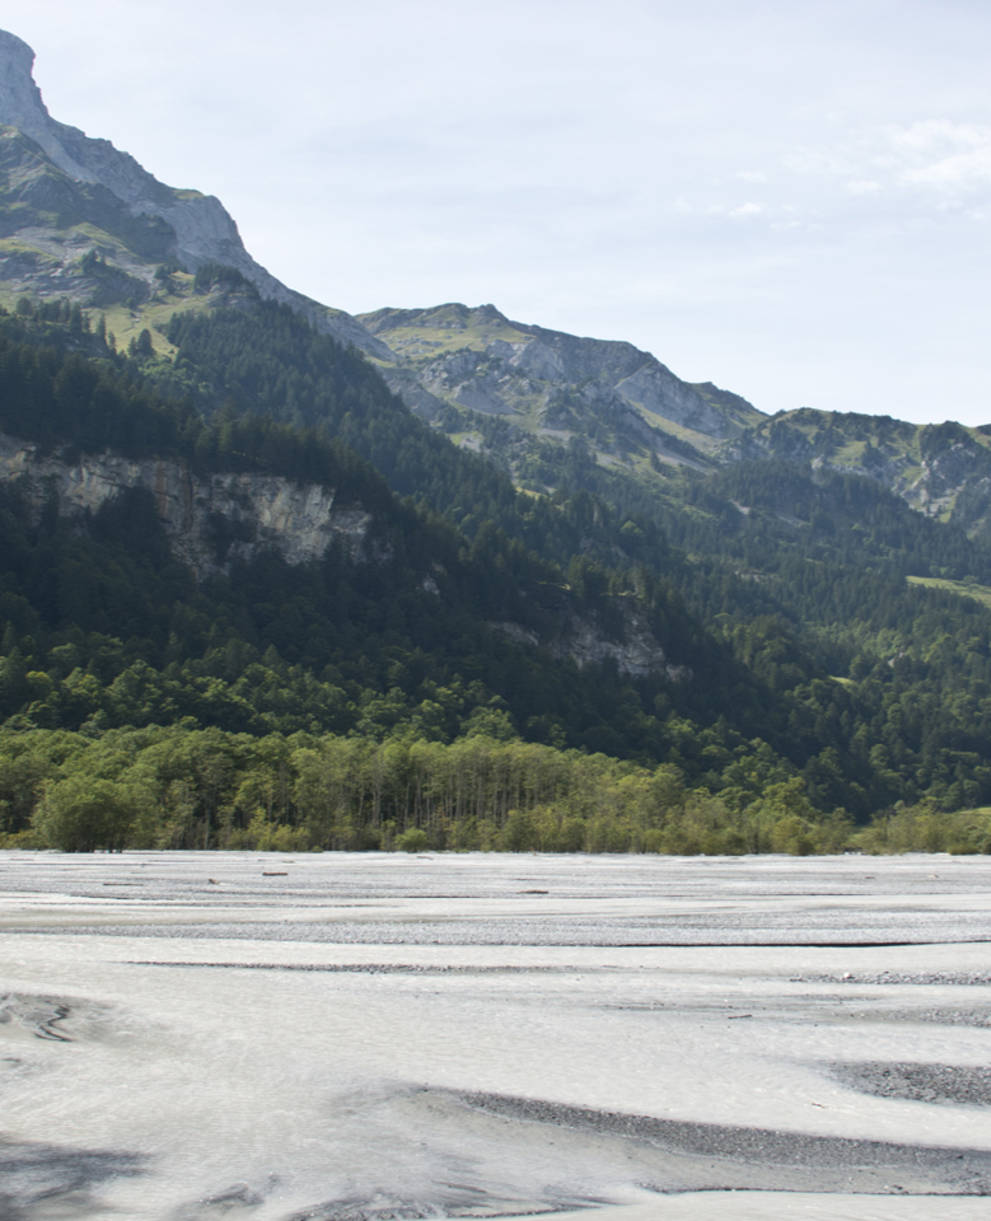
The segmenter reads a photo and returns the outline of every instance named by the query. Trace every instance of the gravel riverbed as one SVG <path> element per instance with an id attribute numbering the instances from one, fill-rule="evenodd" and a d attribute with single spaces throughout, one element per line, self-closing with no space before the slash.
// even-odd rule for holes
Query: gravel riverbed
<path id="1" fill-rule="evenodd" d="M 126 1217 L 135 1221 L 398 1221 L 411 1218 L 557 1215 L 630 1221 L 652 1218 L 953 1219 L 979 1216 L 991 1175 L 991 859 L 931 856 L 859 859 L 340 855 L 0 853 L 0 1215 L 7 1221 Z"/>

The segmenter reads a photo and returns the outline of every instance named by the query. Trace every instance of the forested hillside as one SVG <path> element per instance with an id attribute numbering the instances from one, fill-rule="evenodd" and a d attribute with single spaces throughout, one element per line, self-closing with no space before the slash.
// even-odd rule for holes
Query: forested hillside
<path id="1" fill-rule="evenodd" d="M 403 846 L 687 851 L 834 850 L 850 842 L 881 843 L 882 832 L 972 850 L 983 843 L 985 821 L 947 815 L 991 800 L 988 612 L 978 599 L 931 587 L 957 576 L 975 594 L 990 569 L 981 543 L 918 514 L 871 482 L 764 461 L 670 481 L 663 498 L 630 481 L 584 486 L 591 458 L 577 454 L 554 495 L 533 496 L 411 415 L 365 362 L 288 311 L 234 285 L 229 306 L 177 315 L 167 328 L 174 360 L 139 341 L 118 353 L 97 319 L 70 305 L 29 306 L 0 317 L 0 427 L 22 466 L 3 491 L 0 808 L 6 842 L 316 847 Z M 317 563 L 291 564 L 270 548 L 246 549 L 235 522 L 215 521 L 216 568 L 203 580 L 178 559 L 153 496 L 125 486 L 87 516 L 33 486 L 26 455 L 84 473 L 105 453 L 176 464 L 203 477 L 222 472 L 332 486 L 338 502 L 362 509 L 370 524 L 358 552 L 332 547 Z"/>
<path id="2" fill-rule="evenodd" d="M 702 729 L 672 714 L 698 708 L 708 720 L 710 693 L 698 678 L 709 674 L 731 703 L 731 682 L 740 686 L 738 729 L 711 729 L 715 739 L 745 742 L 741 728 L 760 706 L 762 692 L 658 579 L 642 573 L 637 591 L 589 562 L 571 564 L 570 580 L 554 559 L 554 531 L 540 555 L 481 522 L 473 541 L 439 516 L 398 498 L 369 466 L 332 436 L 334 419 L 307 433 L 259 414 L 241 415 L 230 397 L 210 423 L 186 403 L 165 399 L 159 388 L 172 374 L 137 347 L 133 356 L 119 355 L 69 307 L 24 308 L 0 320 L 0 422 L 11 446 L 75 465 L 85 479 L 88 456 L 109 451 L 180 462 L 197 471 L 237 470 L 332 483 L 339 499 L 362 506 L 372 522 L 361 556 L 330 549 L 317 564 L 292 565 L 266 550 L 201 583 L 172 554 L 152 497 L 126 486 L 87 518 L 67 514 L 51 492 L 40 500 L 27 475 L 6 481 L 3 498 L 3 653 L 0 692 L 12 761 L 29 740 L 47 761 L 25 792 L 14 762 L 5 802 L 5 834 L 24 832 L 46 780 L 59 777 L 66 731 L 92 740 L 129 726 L 172 725 L 180 736 L 208 727 L 229 734 L 344 734 L 362 741 L 449 742 L 467 733 L 501 742 L 521 734 L 554 750 L 570 746 L 656 763 L 673 753 L 676 737 L 705 740 Z M 364 430 L 373 432 L 375 409 L 446 454 L 456 479 L 468 461 L 404 413 L 371 375 L 382 401 L 364 412 Z M 320 345 L 321 358 L 347 369 L 354 358 L 278 310 L 275 317 Z M 525 508 L 511 487 L 492 477 L 511 519 Z M 333 381 L 317 375 L 318 402 L 336 401 Z M 216 522 L 218 561 L 232 540 L 228 523 Z M 190 814 L 190 842 L 198 842 L 206 809 Z M 648 660 L 638 667 L 627 662 L 632 635 Z M 352 408 L 351 383 L 342 376 L 340 397 Z M 271 343 L 286 339 L 276 326 Z"/>

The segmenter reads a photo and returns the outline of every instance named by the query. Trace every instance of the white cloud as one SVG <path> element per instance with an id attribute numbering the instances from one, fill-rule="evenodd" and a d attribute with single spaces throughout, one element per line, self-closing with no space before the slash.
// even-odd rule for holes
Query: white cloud
<path id="1" fill-rule="evenodd" d="M 722 202 L 711 203 L 703 207 L 697 207 L 690 210 L 694 213 L 716 218 L 743 219 L 763 215 L 766 211 L 765 205 L 754 201 L 749 200 L 739 204 Z M 683 211 L 688 210 L 682 207 Z"/>
<path id="2" fill-rule="evenodd" d="M 899 179 L 904 184 L 927 186 L 943 191 L 958 194 L 985 187 L 991 180 L 991 125 L 957 122 L 945 119 L 930 119 L 916 122 L 891 132 L 891 149 L 901 161 Z"/>
<path id="3" fill-rule="evenodd" d="M 743 218 L 755 216 L 762 214 L 765 210 L 764 205 L 753 201 L 748 201 L 740 205 L 729 210 L 728 215 L 732 218 Z"/>
<path id="4" fill-rule="evenodd" d="M 925 165 L 906 171 L 903 181 L 957 191 L 967 191 L 984 187 L 991 181 L 991 138 L 984 147 L 942 158 Z"/>
<path id="5" fill-rule="evenodd" d="M 816 206 L 843 216 L 850 200 L 884 196 L 886 205 L 892 214 L 900 212 L 905 220 L 920 214 L 949 214 L 972 207 L 974 193 L 984 193 L 991 182 L 991 124 L 927 118 L 906 123 L 842 125 L 835 133 L 825 130 L 821 144 L 806 143 L 782 157 L 782 177 L 775 187 L 797 199 L 816 191 Z"/>
<path id="6" fill-rule="evenodd" d="M 946 119 L 930 119 L 914 122 L 899 129 L 892 129 L 892 138 L 895 145 L 909 151 L 925 155 L 938 154 L 948 149 L 973 149 L 986 144 L 991 133 L 987 127 L 978 124 L 957 122 Z"/>

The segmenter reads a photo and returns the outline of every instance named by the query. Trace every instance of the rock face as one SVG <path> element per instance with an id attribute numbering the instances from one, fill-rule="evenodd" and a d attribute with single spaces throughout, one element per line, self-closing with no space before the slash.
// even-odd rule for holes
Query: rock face
<path id="1" fill-rule="evenodd" d="M 32 77 L 34 51 L 18 37 L 0 30 L 0 100 L 4 122 L 17 127 L 37 140 L 42 133 L 47 115 L 40 93 Z"/>
<path id="2" fill-rule="evenodd" d="M 175 232 L 177 258 L 195 267 L 208 260 L 228 262 L 247 258 L 234 222 L 215 198 L 188 191 L 180 201 L 176 192 L 157 181 L 128 154 L 120 152 L 107 140 L 87 138 L 80 130 L 52 120 L 31 74 L 35 54 L 21 39 L 0 30 L 0 122 L 16 128 L 36 143 L 54 165 L 75 181 L 104 185 L 134 213 L 161 217 Z"/>
<path id="3" fill-rule="evenodd" d="M 721 456 L 725 460 L 775 458 L 868 478 L 894 492 L 913 508 L 927 516 L 956 524 L 973 537 L 991 538 L 991 428 L 973 428 L 950 422 L 938 425 L 916 425 L 888 417 L 833 413 L 804 408 L 770 418 L 726 446 Z"/>
<path id="4" fill-rule="evenodd" d="M 67 460 L 57 455 L 42 455 L 35 445 L 0 435 L 0 481 L 20 489 L 36 513 L 55 496 L 61 516 L 83 519 L 127 491 L 138 489 L 151 495 L 175 556 L 201 578 L 228 570 L 234 561 L 247 561 L 264 551 L 274 551 L 292 565 L 320 559 L 333 543 L 341 544 L 353 557 L 362 557 L 371 516 L 359 508 L 337 506 L 333 489 L 319 484 L 298 484 L 273 476 L 237 473 L 194 474 L 182 463 L 161 459 L 134 460 L 108 453 Z"/>
<path id="5" fill-rule="evenodd" d="M 642 615 L 636 609 L 630 609 L 623 615 L 623 640 L 608 639 L 594 622 L 574 616 L 565 624 L 560 641 L 551 645 L 551 651 L 561 657 L 570 657 L 581 668 L 612 660 L 620 674 L 636 679 L 663 672 L 671 681 L 686 681 L 692 677 L 689 667 L 670 664 L 665 651 L 650 630 Z"/>
<path id="6" fill-rule="evenodd" d="M 215 197 L 188 190 L 179 191 L 158 181 L 128 154 L 117 150 L 108 140 L 88 138 L 82 131 L 51 119 L 32 75 L 34 52 L 18 37 L 0 30 L 0 123 L 27 138 L 28 149 L 20 145 L 3 158 L 6 181 L 0 185 L 10 216 L 3 225 L 4 237 L 21 233 L 25 245 L 38 247 L 51 259 L 60 252 L 35 231 L 37 214 L 26 213 L 24 230 L 17 230 L 18 208 L 26 202 L 42 208 L 47 202 L 58 216 L 94 222 L 122 242 L 126 250 L 123 269 L 128 275 L 149 280 L 167 255 L 191 272 L 210 262 L 235 268 L 264 296 L 290 305 L 322 330 L 375 356 L 389 357 L 388 349 L 347 313 L 329 309 L 289 289 L 256 262 L 245 249 L 234 221 Z M 161 250 L 134 245 L 134 230 L 147 229 L 153 220 L 165 231 Z M 77 260 L 81 252 L 70 243 L 62 259 Z M 122 209 L 133 223 L 124 225 L 113 214 Z M 51 267 L 46 269 L 46 281 L 51 278 Z M 151 257 L 155 264 L 141 265 Z"/>
<path id="7" fill-rule="evenodd" d="M 590 339 L 511 321 L 490 304 L 472 308 L 453 303 L 425 310 L 386 309 L 360 316 L 360 321 L 395 352 L 395 361 L 382 370 L 394 388 L 416 411 L 431 418 L 446 404 L 471 412 L 504 417 L 532 434 L 564 441 L 573 436 L 588 438 L 603 454 L 653 453 L 672 461 L 693 461 L 693 450 L 683 441 L 686 432 L 696 444 L 710 448 L 740 435 L 746 427 L 764 417 L 745 401 L 707 384 L 697 387 L 683 381 L 652 356 L 628 343 Z"/>
<path id="8" fill-rule="evenodd" d="M 216 198 L 189 191 L 180 193 L 159 182 L 129 155 L 116 149 L 109 141 L 88 138 L 81 130 L 52 120 L 31 74 L 35 53 L 22 40 L 0 30 L 0 123 L 15 128 L 35 142 L 50 162 L 75 182 L 104 186 L 135 215 L 153 216 L 165 221 L 174 234 L 174 256 L 192 269 L 212 260 L 237 267 L 248 279 L 275 280 L 249 258 L 242 244 L 235 223 Z"/>
<path id="9" fill-rule="evenodd" d="M 60 515 L 85 527 L 86 519 L 124 495 L 138 491 L 150 496 L 176 559 L 190 568 L 199 580 L 228 573 L 234 563 L 248 562 L 264 553 L 275 553 L 290 565 L 319 561 L 333 544 L 343 548 L 354 560 L 389 563 L 388 550 L 368 545 L 371 514 L 358 507 L 337 505 L 334 490 L 323 484 L 298 484 L 276 476 L 240 473 L 195 474 L 183 463 L 162 458 L 132 459 L 112 453 L 78 456 L 42 453 L 37 445 L 0 433 L 0 483 L 21 492 L 36 518 L 54 499 Z M 518 623 L 490 623 L 492 629 L 527 647 L 546 647 L 553 656 L 571 659 L 581 668 L 610 659 L 621 673 L 637 678 L 661 671 L 674 681 L 690 679 L 690 670 L 672 664 L 635 606 L 624 609 L 621 639 L 610 638 L 595 622 L 568 609 L 545 639 Z M 421 586 L 440 597 L 436 582 L 428 574 Z"/>
<path id="10" fill-rule="evenodd" d="M 639 612 L 633 608 L 622 615 L 622 638 L 608 637 L 594 617 L 584 617 L 571 611 L 562 615 L 554 633 L 543 639 L 533 630 L 511 621 L 489 622 L 491 629 L 521 645 L 536 647 L 543 645 L 555 658 L 572 660 L 580 670 L 608 661 L 614 664 L 618 672 L 630 678 L 638 679 L 662 673 L 671 681 L 689 681 L 693 675 L 689 667 L 669 663 L 666 653 Z"/>

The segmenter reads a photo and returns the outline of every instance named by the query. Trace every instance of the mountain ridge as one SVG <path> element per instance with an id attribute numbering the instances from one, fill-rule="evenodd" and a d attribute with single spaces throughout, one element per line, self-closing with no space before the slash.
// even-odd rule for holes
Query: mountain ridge
<path id="1" fill-rule="evenodd" d="M 387 308 L 358 316 L 373 334 L 386 339 L 397 360 L 379 363 L 385 377 L 401 395 L 410 372 L 435 401 L 496 416 L 526 418 L 526 426 L 539 434 L 571 434 L 574 412 L 610 420 L 621 436 L 651 445 L 657 454 L 672 462 L 684 461 L 684 452 L 670 449 L 671 429 L 690 434 L 698 446 L 736 435 L 763 414 L 743 399 L 706 383 L 698 387 L 687 384 L 651 354 L 627 342 L 576 336 L 537 325 L 512 321 L 491 304 L 474 307 L 449 303 L 420 310 Z"/>
<path id="2" fill-rule="evenodd" d="M 33 76 L 34 51 L 14 34 L 0 30 L 0 126 L 15 128 L 36 145 L 47 161 L 65 176 L 63 196 L 87 195 L 80 187 L 103 187 L 134 219 L 153 218 L 163 223 L 173 236 L 162 253 L 192 273 L 207 263 L 220 263 L 239 271 L 262 295 L 291 305 L 321 330 L 374 355 L 386 358 L 390 353 L 346 312 L 326 307 L 286 287 L 251 257 L 244 247 L 235 222 L 216 197 L 166 186 L 145 170 L 134 157 L 115 148 L 108 140 L 91 138 L 78 129 L 52 119 Z M 58 286 L 71 297 L 72 282 L 64 273 L 91 248 L 115 264 L 119 256 L 115 243 L 99 242 L 99 233 L 89 231 L 63 253 L 59 269 L 65 282 Z M 50 247 L 36 251 L 51 260 L 56 252 Z M 122 269 L 130 275 L 137 270 L 132 261 Z M 22 239 L 30 249 L 31 241 L 21 228 Z M 110 237 L 120 236 L 111 229 Z"/>
<path id="3" fill-rule="evenodd" d="M 456 302 L 419 309 L 382 308 L 356 317 L 290 290 L 257 263 L 243 246 L 236 224 L 216 198 L 164 185 L 127 153 L 51 118 L 33 76 L 34 52 L 21 38 L 0 30 L 0 184 L 6 188 L 0 215 L 0 292 L 11 306 L 22 293 L 49 300 L 64 296 L 88 309 L 114 309 L 110 322 L 126 342 L 148 328 L 155 349 L 169 351 L 162 334 L 170 311 L 202 307 L 190 299 L 183 275 L 215 263 L 232 267 L 263 296 L 287 304 L 313 325 L 370 357 L 393 390 L 413 411 L 466 446 L 488 452 L 527 486 L 527 469 L 548 469 L 544 456 L 576 439 L 589 446 L 600 465 L 648 478 L 655 464 L 705 473 L 742 457 L 786 458 L 862 475 L 893 489 L 916 509 L 980 532 L 991 532 L 991 469 L 980 429 L 966 431 L 941 459 L 930 454 L 920 466 L 921 426 L 900 425 L 901 451 L 891 436 L 861 444 L 859 416 L 825 412 L 811 439 L 797 425 L 811 408 L 768 416 L 739 396 L 709 383 L 686 383 L 654 356 L 626 342 L 583 337 L 511 320 L 492 304 L 470 307 Z M 494 447 L 492 426 L 501 422 L 510 427 L 510 439 Z M 529 480 L 535 491 L 548 485 L 538 476 Z M 821 436 L 833 429 L 845 434 L 838 439 Z"/>

